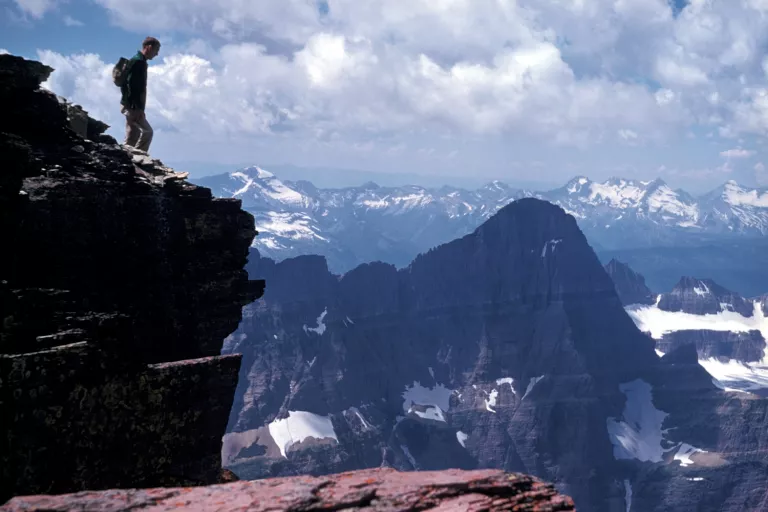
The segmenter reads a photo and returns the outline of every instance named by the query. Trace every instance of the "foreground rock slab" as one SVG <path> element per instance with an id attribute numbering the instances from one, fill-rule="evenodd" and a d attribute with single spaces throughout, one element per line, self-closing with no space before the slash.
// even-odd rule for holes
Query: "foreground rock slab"
<path id="1" fill-rule="evenodd" d="M 453 470 L 430 472 L 400 472 L 388 468 L 345 473 L 323 477 L 306 476 L 249 481 L 195 488 L 163 488 L 140 490 L 113 490 L 53 496 L 16 497 L 0 508 L 2 512 L 39 510 L 54 511 L 124 511 L 138 509 L 147 511 L 184 510 L 228 511 L 298 511 L 331 510 L 399 511 L 412 510 L 457 511 L 575 511 L 572 499 L 557 493 L 552 486 L 527 475 L 511 474 L 496 470 L 467 471 Z"/>

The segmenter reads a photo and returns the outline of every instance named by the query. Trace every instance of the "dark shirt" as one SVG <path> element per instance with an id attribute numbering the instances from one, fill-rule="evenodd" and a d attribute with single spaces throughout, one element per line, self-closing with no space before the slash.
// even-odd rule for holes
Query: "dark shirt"
<path id="1" fill-rule="evenodd" d="M 121 104 L 130 109 L 144 110 L 146 103 L 147 71 L 148 67 L 147 61 L 143 54 L 139 51 L 134 57 L 130 59 L 130 69 L 128 79 L 122 90 Z"/>

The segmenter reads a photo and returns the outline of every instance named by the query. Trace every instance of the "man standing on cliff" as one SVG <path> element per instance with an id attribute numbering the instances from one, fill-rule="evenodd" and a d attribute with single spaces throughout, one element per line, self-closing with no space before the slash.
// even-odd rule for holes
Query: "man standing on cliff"
<path id="1" fill-rule="evenodd" d="M 146 98 L 148 61 L 154 58 L 160 51 L 160 43 L 155 37 L 148 37 L 143 41 L 142 48 L 130 61 L 128 65 L 130 70 L 126 82 L 121 88 L 122 95 L 121 102 L 122 107 L 121 111 L 126 117 L 126 134 L 124 144 L 143 151 L 148 152 L 153 135 L 153 131 L 146 118 L 145 112 Z"/>

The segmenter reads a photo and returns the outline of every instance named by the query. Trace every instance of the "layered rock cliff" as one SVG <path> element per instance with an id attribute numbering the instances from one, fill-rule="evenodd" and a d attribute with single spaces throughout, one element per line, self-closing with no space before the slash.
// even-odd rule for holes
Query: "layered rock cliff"
<path id="1" fill-rule="evenodd" d="M 614 283 L 617 294 L 624 305 L 641 304 L 654 304 L 656 301 L 656 297 L 651 290 L 647 287 L 643 276 L 635 272 L 626 264 L 612 258 L 605 266 L 605 270 Z"/>
<path id="2" fill-rule="evenodd" d="M 142 153 L 127 150 L 102 133 L 107 126 L 39 86 L 54 71 L 49 67 L 11 55 L 0 55 L 0 237 L 4 248 L 0 253 L 0 411 L 4 431 L 0 444 L 0 501 L 12 495 L 126 487 L 206 484 L 219 481 L 221 470 L 220 449 L 240 365 L 240 355 L 220 356 L 222 340 L 238 326 L 242 307 L 263 294 L 263 281 L 250 281 L 245 270 L 249 245 L 256 234 L 252 216 L 240 209 L 240 201 L 214 199 L 209 190 L 187 183 L 183 177 Z"/>

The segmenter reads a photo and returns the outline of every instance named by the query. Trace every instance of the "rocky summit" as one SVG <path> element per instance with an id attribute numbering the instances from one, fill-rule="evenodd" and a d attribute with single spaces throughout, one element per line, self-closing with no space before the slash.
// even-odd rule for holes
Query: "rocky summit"
<path id="1" fill-rule="evenodd" d="M 304 473 L 318 475 L 369 467 L 421 470 L 493 468 L 536 475 L 573 498 L 578 509 L 593 511 L 759 511 L 768 502 L 767 401 L 752 394 L 725 391 L 698 363 L 695 347 L 686 344 L 660 358 L 654 351 L 654 339 L 639 330 L 625 310 L 614 285 L 572 217 L 558 206 L 531 197 L 509 203 L 471 233 L 422 254 L 401 270 L 384 263 L 364 264 L 342 275 L 332 274 L 321 256 L 302 256 L 277 262 L 254 255 L 249 262 L 251 277 L 265 278 L 270 285 L 262 299 L 245 308 L 242 326 L 226 340 L 223 353 L 243 353 L 243 365 L 222 456 L 225 465 L 244 479 Z"/>
<path id="2" fill-rule="evenodd" d="M 301 477 L 273 479 L 194 488 L 170 488 L 83 493 L 59 496 L 33 496 L 13 499 L 0 512 L 19 512 L 32 510 L 97 512 L 105 510 L 117 512 L 141 509 L 160 511 L 205 510 L 216 511 L 284 512 L 343 510 L 392 512 L 410 510 L 473 511 L 567 512 L 575 510 L 571 499 L 558 494 L 551 486 L 531 477 L 489 470 L 472 472 L 453 470 L 438 472 L 403 473 L 388 469 L 376 469 L 317 478 Z"/>
<path id="3" fill-rule="evenodd" d="M 210 190 L 187 183 L 183 174 L 175 173 L 147 155 L 124 148 L 102 132 L 108 127 L 88 116 L 86 112 L 38 86 L 54 71 L 49 67 L 11 55 L 0 55 L 0 233 L 4 250 L 0 251 L 0 417 L 4 418 L 0 457 L 0 501 L 19 494 L 56 493 L 115 487 L 194 485 L 218 482 L 221 474 L 220 449 L 240 365 L 240 355 L 220 356 L 222 340 L 239 325 L 242 306 L 263 294 L 263 281 L 250 281 L 244 269 L 250 244 L 256 233 L 252 216 L 241 209 L 239 200 L 213 199 Z"/>

